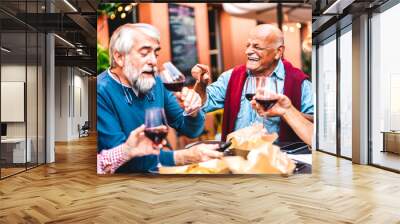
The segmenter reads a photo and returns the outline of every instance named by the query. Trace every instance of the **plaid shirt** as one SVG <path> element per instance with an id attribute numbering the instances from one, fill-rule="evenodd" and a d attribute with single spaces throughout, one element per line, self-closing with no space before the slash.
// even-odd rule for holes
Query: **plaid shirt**
<path id="1" fill-rule="evenodd" d="M 97 173 L 100 174 L 104 174 L 113 173 L 122 165 L 129 160 L 128 152 L 124 150 L 123 149 L 123 144 L 120 145 L 115 147 L 109 150 L 103 150 L 99 153 L 97 155 Z"/>

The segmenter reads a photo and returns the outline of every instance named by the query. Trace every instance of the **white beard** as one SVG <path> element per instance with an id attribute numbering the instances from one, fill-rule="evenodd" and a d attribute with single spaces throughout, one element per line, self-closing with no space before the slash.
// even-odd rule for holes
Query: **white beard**
<path id="1" fill-rule="evenodd" d="M 153 77 L 148 77 L 142 74 L 143 71 L 139 71 L 138 69 L 134 68 L 128 59 L 126 57 L 125 66 L 123 67 L 123 71 L 125 75 L 129 81 L 132 87 L 132 88 L 136 89 L 139 93 L 140 94 L 144 95 L 148 93 L 152 88 L 155 84 L 155 78 Z"/>

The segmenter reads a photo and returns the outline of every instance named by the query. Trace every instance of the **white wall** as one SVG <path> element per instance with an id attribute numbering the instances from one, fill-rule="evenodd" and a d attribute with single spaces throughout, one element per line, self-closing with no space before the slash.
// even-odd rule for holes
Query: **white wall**
<path id="1" fill-rule="evenodd" d="M 68 97 L 69 89 L 68 91 L 69 83 L 69 72 L 68 74 L 69 69 L 66 67 L 55 67 L 55 125 L 55 141 L 68 141 L 68 116 L 69 118 L 68 110 L 69 104 L 68 106 L 69 95 Z"/>
<path id="2" fill-rule="evenodd" d="M 77 128 L 78 124 L 83 125 L 85 121 L 88 121 L 88 77 L 80 76 L 84 73 L 82 73 L 78 70 L 75 70 L 74 81 L 74 93 L 73 91 L 74 97 L 73 95 L 74 101 L 74 115 L 75 115 L 72 120 L 72 133 L 70 133 L 74 136 L 78 136 L 78 130 Z M 76 75 L 76 71 L 78 71 L 80 75 Z"/>
<path id="3" fill-rule="evenodd" d="M 78 69 L 70 67 L 56 67 L 56 75 L 55 108 L 55 127 L 56 131 L 55 136 L 55 141 L 67 141 L 79 138 L 78 128 L 78 124 L 83 125 L 88 119 L 88 78 L 81 72 Z"/>

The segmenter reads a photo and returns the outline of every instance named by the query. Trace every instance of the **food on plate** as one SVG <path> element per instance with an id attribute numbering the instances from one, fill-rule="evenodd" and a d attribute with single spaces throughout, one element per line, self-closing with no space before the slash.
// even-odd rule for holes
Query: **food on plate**
<path id="1" fill-rule="evenodd" d="M 278 146 L 273 146 L 266 150 L 251 150 L 247 156 L 247 160 L 240 156 L 235 156 L 227 157 L 223 158 L 223 159 L 229 168 L 230 171 L 235 174 L 274 174 L 291 175 L 293 172 L 296 166 L 293 160 L 289 158 L 286 154 L 281 152 Z"/>
<path id="2" fill-rule="evenodd" d="M 262 124 L 256 124 L 233 132 L 227 136 L 228 141 L 231 141 L 232 143 L 229 149 L 233 154 L 235 156 L 226 156 L 221 159 L 215 159 L 204 162 L 184 166 L 166 167 L 161 167 L 159 170 L 161 174 L 223 174 L 227 173 L 242 174 L 272 174 L 291 175 L 296 167 L 295 162 L 287 156 L 287 154 L 282 152 L 278 146 L 273 145 L 273 143 L 278 137 L 276 133 L 270 134 L 267 133 Z"/>
<path id="3" fill-rule="evenodd" d="M 230 147 L 235 149 L 248 151 L 262 147 L 269 147 L 278 137 L 277 133 L 268 134 L 265 129 L 261 123 L 256 123 L 251 126 L 243 128 L 231 133 L 227 136 L 227 140 L 232 142 Z"/>
<path id="4" fill-rule="evenodd" d="M 214 159 L 209 161 L 188 165 L 183 166 L 161 167 L 159 169 L 159 173 L 162 174 L 225 174 L 229 173 L 229 171 L 228 167 L 225 163 L 225 162 L 219 159 Z"/>
<path id="5" fill-rule="evenodd" d="M 288 175 L 292 174 L 295 168 L 295 164 L 293 160 L 289 158 L 286 154 L 282 152 L 278 146 L 273 145 L 273 143 L 278 137 L 277 133 L 269 134 L 267 133 L 262 124 L 258 123 L 245 128 L 243 128 L 229 134 L 227 138 L 232 142 L 231 149 L 236 156 L 230 158 L 225 156 L 224 160 L 232 173 L 251 174 L 281 174 Z"/>

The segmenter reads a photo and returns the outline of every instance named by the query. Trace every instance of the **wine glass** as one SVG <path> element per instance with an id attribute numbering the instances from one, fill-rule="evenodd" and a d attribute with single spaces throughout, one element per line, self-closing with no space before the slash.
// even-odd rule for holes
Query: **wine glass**
<path id="1" fill-rule="evenodd" d="M 277 92 L 277 85 L 276 80 L 274 83 L 274 79 L 268 76 L 265 76 L 261 77 L 257 77 L 256 83 L 256 94 L 255 98 L 256 102 L 262 106 L 265 111 L 266 109 L 266 111 L 270 109 L 277 103 L 277 99 L 271 99 L 271 94 L 276 94 Z M 267 117 L 266 115 L 263 117 L 264 121 L 264 127 L 268 132 L 268 128 L 266 125 Z"/>
<path id="2" fill-rule="evenodd" d="M 166 138 L 168 131 L 167 121 L 166 118 L 165 113 L 163 108 L 148 108 L 150 109 L 146 109 L 145 114 L 145 131 L 144 129 L 145 136 L 152 140 L 154 143 L 158 145 L 162 143 L 162 141 Z M 157 157 L 158 162 L 157 167 L 161 166 L 159 159 L 159 154 Z"/>
<path id="3" fill-rule="evenodd" d="M 245 96 L 248 101 L 251 101 L 255 95 L 256 91 L 256 77 L 252 76 L 249 76 L 246 81 L 245 86 Z"/>
<path id="4" fill-rule="evenodd" d="M 161 143 L 165 138 L 168 132 L 166 116 L 163 108 L 150 108 L 145 110 L 145 132 L 146 136 L 152 140 L 155 144 L 161 144 Z"/>
<path id="5" fill-rule="evenodd" d="M 245 88 L 245 98 L 249 101 L 251 101 L 255 95 L 256 93 L 256 85 L 257 81 L 255 76 L 250 76 L 246 79 Z M 255 119 L 254 112 L 252 112 L 251 115 L 251 120 L 250 125 L 253 125 Z"/>
<path id="6" fill-rule="evenodd" d="M 255 97 L 256 102 L 263 106 L 264 110 L 268 110 L 270 109 L 276 104 L 277 100 L 275 99 L 271 99 L 271 95 L 277 93 L 277 84 L 271 77 L 267 76 L 268 77 L 257 77 L 256 98 Z"/>
<path id="7" fill-rule="evenodd" d="M 181 92 L 185 82 L 185 77 L 171 62 L 167 62 L 163 64 L 164 71 L 160 72 L 160 76 L 163 83 L 166 89 L 170 91 L 177 92 Z"/>

